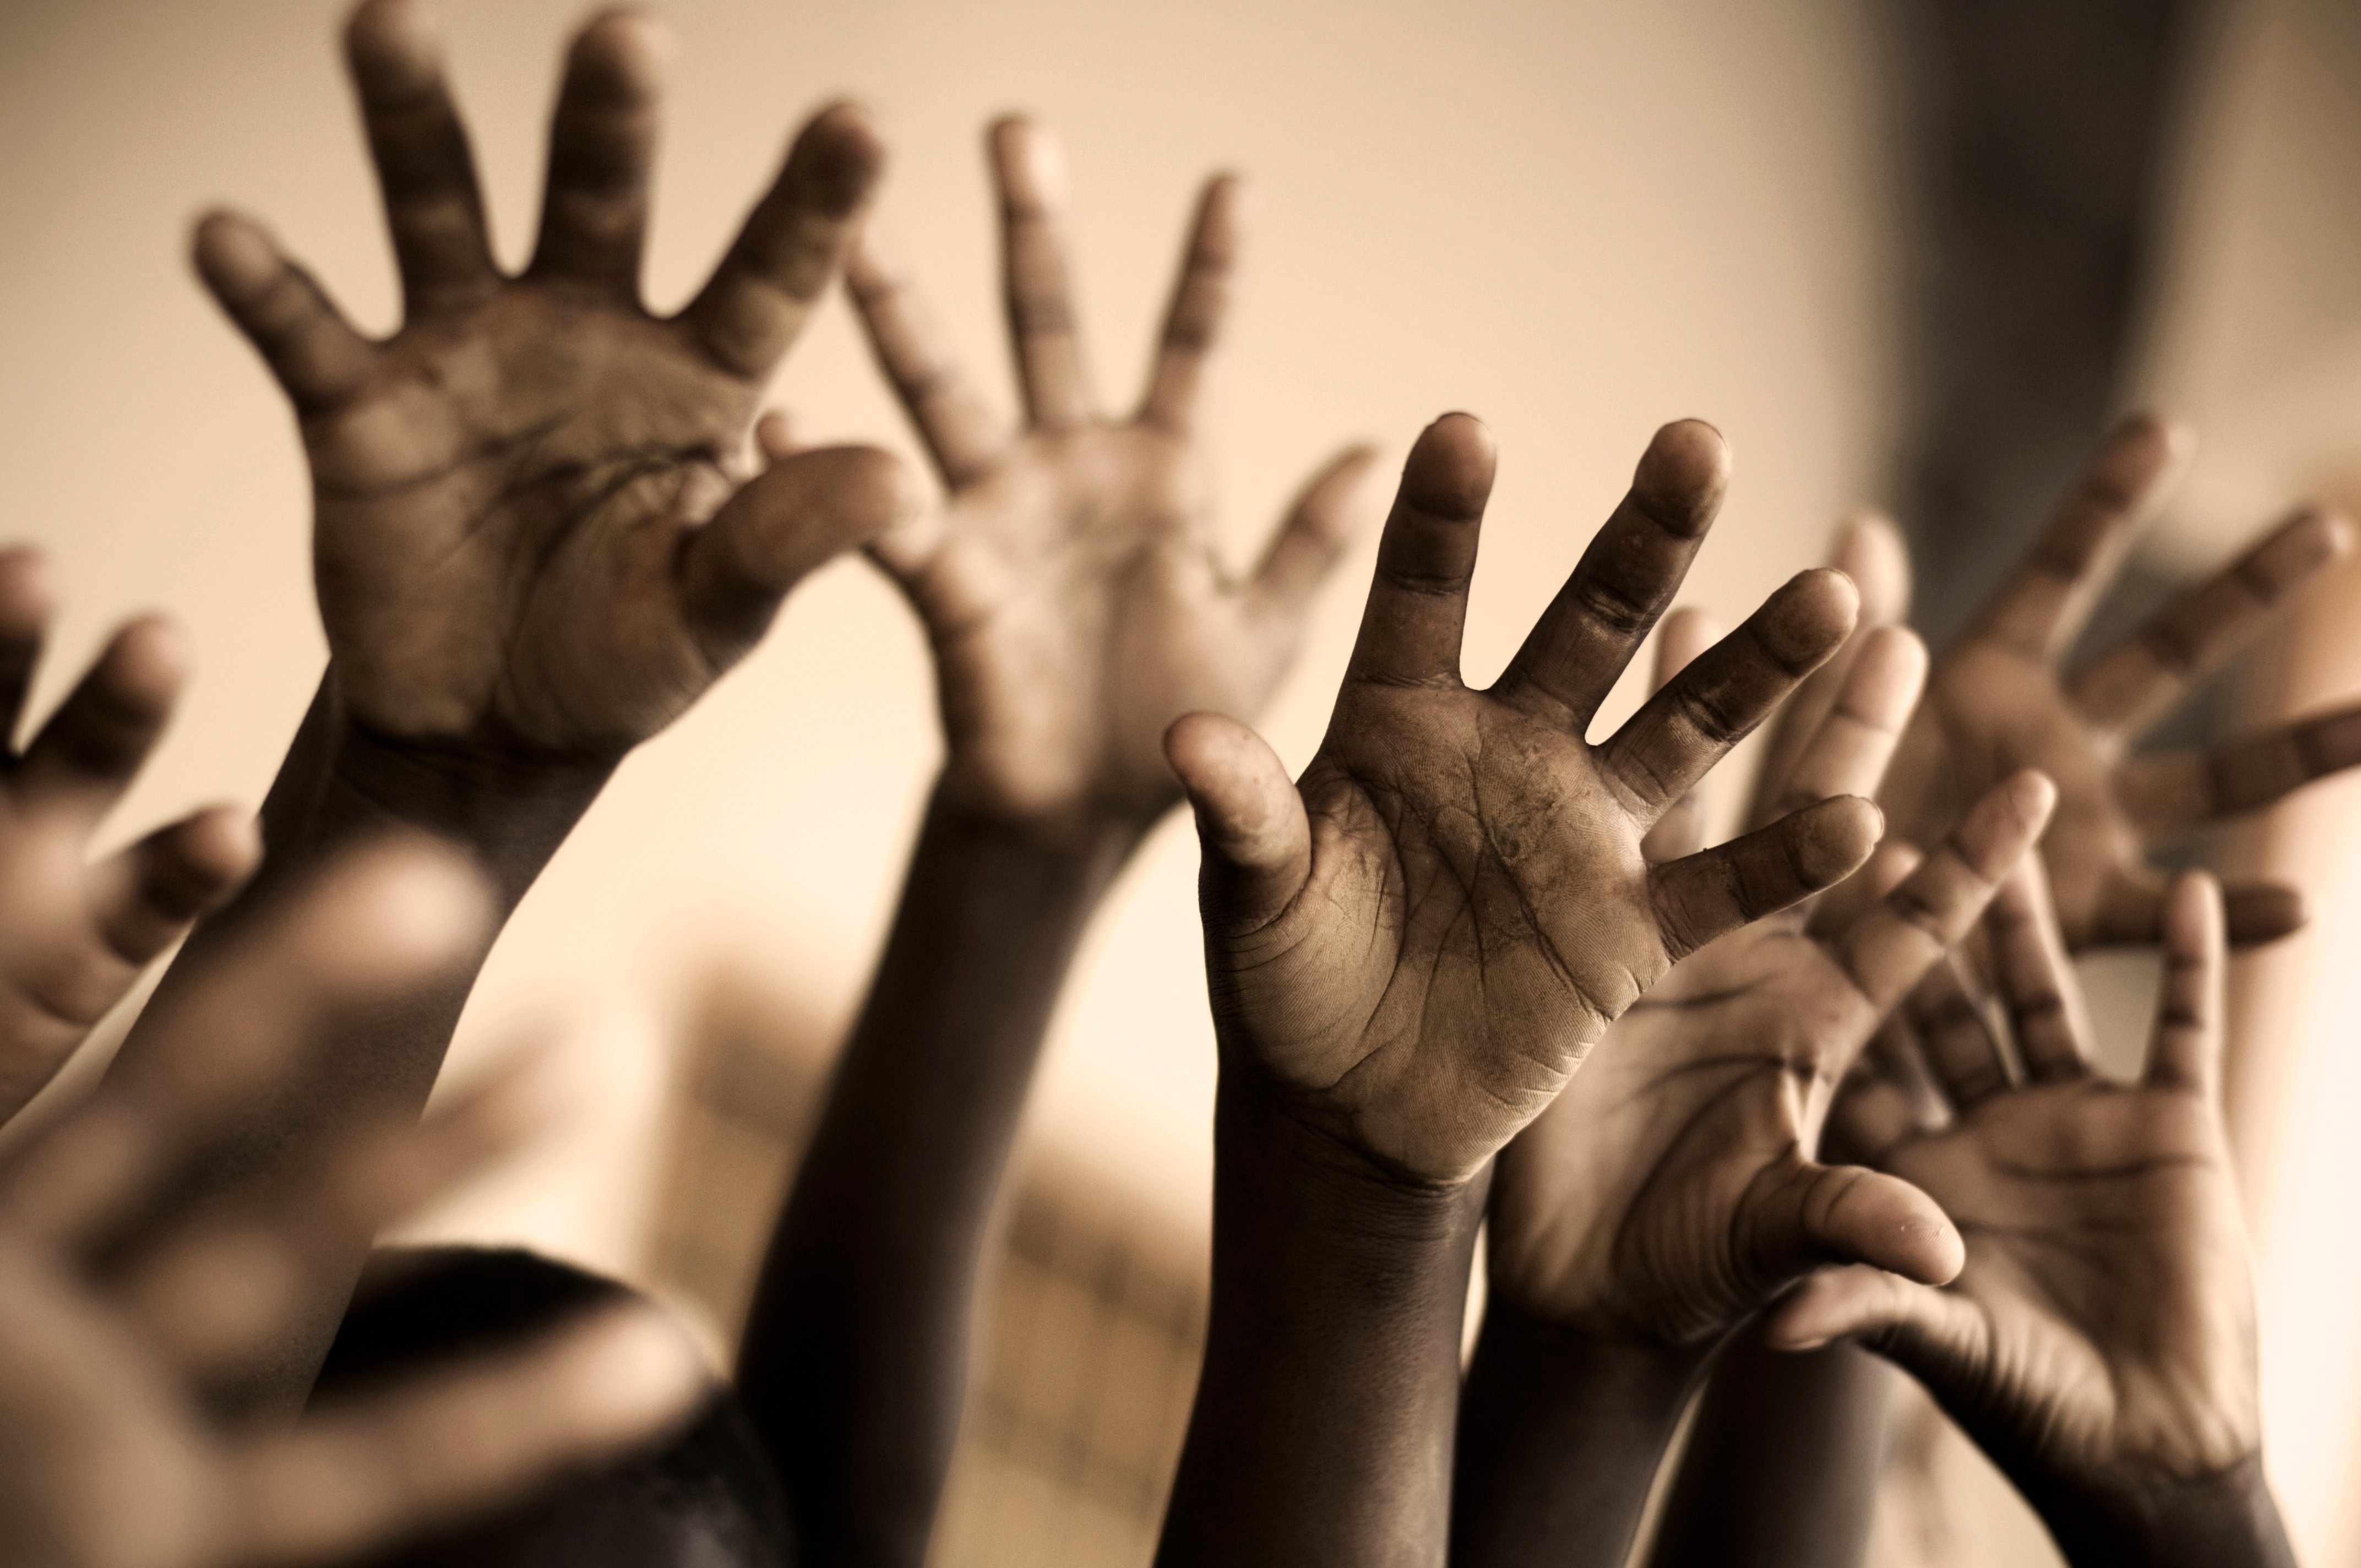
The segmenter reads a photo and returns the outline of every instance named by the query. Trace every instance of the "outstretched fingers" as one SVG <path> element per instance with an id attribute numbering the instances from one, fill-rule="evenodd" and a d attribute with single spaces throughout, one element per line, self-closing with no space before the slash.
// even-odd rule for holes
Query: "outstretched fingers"
<path id="1" fill-rule="evenodd" d="M 1374 484 L 1378 455 L 1374 448 L 1356 444 L 1330 459 L 1299 492 L 1246 587 L 1253 609 L 1266 619 L 1291 624 L 1301 621 L 1318 588 L 1327 580 L 1354 540 L 1374 521 L 1380 497 Z"/>
<path id="2" fill-rule="evenodd" d="M 1407 685 L 1456 680 L 1468 591 L 1483 512 L 1492 485 L 1497 455 L 1490 431 L 1471 415 L 1444 414 L 1422 432 L 1405 462 L 1401 481 L 1379 543 L 1375 573 L 1346 677 Z"/>
<path id="3" fill-rule="evenodd" d="M 2109 435 L 2043 531 L 2025 560 L 1985 609 L 1973 632 L 2034 658 L 2051 659 L 2071 642 L 2137 532 L 2162 504 L 2193 452 L 2193 439 L 2187 429 L 2143 413 L 2127 419 Z"/>
<path id="4" fill-rule="evenodd" d="M 2218 883 L 2206 872 L 2187 872 L 2176 880 L 2169 893 L 2164 916 L 2164 969 L 2145 1076 L 2147 1085 L 2200 1093 L 2217 1103 L 2221 1093 L 2224 1027 L 2225 931 L 2222 894 Z"/>
<path id="5" fill-rule="evenodd" d="M 1230 280 L 1242 245 L 1244 185 L 1235 176 L 1224 174 L 1209 181 L 1201 195 L 1180 273 L 1163 324 L 1154 367 L 1138 413 L 1139 422 L 1184 434 L 1193 424 L 1204 380 L 1218 342 L 1229 299 Z"/>
<path id="6" fill-rule="evenodd" d="M 1782 783 L 1763 792 L 1769 799 L 1765 820 L 1839 794 L 1875 797 L 1900 738 L 1923 689 L 1928 660 L 1923 641 L 1906 629 L 1885 625 L 1857 635 L 1847 646 L 1847 670 L 1841 685 L 1819 705 L 1820 718 L 1815 729 L 1790 753 Z M 1828 674 L 1825 665 L 1806 680 L 1806 688 Z M 1791 707 L 1805 695 L 1800 689 L 1785 705 Z"/>
<path id="7" fill-rule="evenodd" d="M 1200 898 L 1208 927 L 1243 933 L 1258 929 L 1285 912 L 1301 892 L 1311 873 L 1311 827 L 1300 795 L 1283 765 L 1266 742 L 1246 726 L 1223 716 L 1202 712 L 1182 716 L 1164 736 L 1167 759 L 1191 801 L 1202 845 Z"/>
<path id="8" fill-rule="evenodd" d="M 1710 614 L 1695 608 L 1675 609 L 1660 623 L 1652 686 L 1660 691 L 1724 635 L 1722 627 Z M 1701 782 L 1684 793 L 1642 837 L 1642 856 L 1652 864 L 1673 861 L 1698 851 L 1705 846 L 1707 828 L 1705 796 Z"/>
<path id="9" fill-rule="evenodd" d="M 1719 432 L 1702 421 L 1684 420 L 1661 427 L 1638 466 L 1631 488 L 1590 544 L 1494 688 L 1506 701 L 1543 708 L 1577 732 L 1584 729 L 1658 619 L 1674 598 L 1718 510 L 1727 486 L 1731 456 Z"/>
<path id="10" fill-rule="evenodd" d="M 498 286 L 500 276 L 490 246 L 482 196 L 467 132 L 448 92 L 440 41 L 417 0 L 369 0 L 354 10 L 345 33 L 347 65 L 357 93 L 401 282 L 407 317 L 416 319 L 471 304 Z"/>
<path id="11" fill-rule="evenodd" d="M 195 919 L 224 904 L 258 865 L 262 850 L 258 829 L 251 814 L 236 807 L 217 806 L 201 810 L 151 833 L 118 853 L 99 869 L 93 914 L 101 937 L 116 956 L 133 967 L 145 965 L 182 935 Z"/>
<path id="12" fill-rule="evenodd" d="M 2306 582 L 2353 549 L 2353 526 L 2338 513 L 2308 507 L 2287 521 L 2232 565 L 2168 605 L 2135 634 L 2073 677 L 2070 697 L 2094 727 L 2116 735 L 2135 734 L 2177 702 L 2193 683 L 2262 630 Z"/>
<path id="13" fill-rule="evenodd" d="M 1855 633 L 1837 654 L 1813 673 L 1782 707 L 1769 729 L 1746 826 L 1759 826 L 1795 806 L 1783 803 L 1799 756 L 1816 739 L 1850 679 L 1854 665 L 1874 641 L 1906 614 L 1910 597 L 1910 565 L 1899 528 L 1880 513 L 1863 512 L 1851 519 L 1839 533 L 1828 564 L 1850 578 L 1861 598 Z M 1874 794 L 1875 784 L 1823 793 Z"/>
<path id="14" fill-rule="evenodd" d="M 411 1530 L 491 1505 L 535 1481 L 645 1442 L 687 1416 L 710 1386 L 709 1376 L 687 1341 L 653 1307 L 606 1308 L 517 1352 L 472 1358 L 359 1401 L 333 1406 L 290 1431 L 251 1438 L 232 1461 L 229 1482 L 245 1530 L 235 1550 L 240 1562 L 288 1563 L 342 1558 L 398 1530 Z"/>
<path id="15" fill-rule="evenodd" d="M 840 102 L 819 112 L 798 133 L 777 180 L 757 204 L 713 275 L 679 318 L 684 328 L 719 367 L 744 380 L 765 378 L 819 303 L 852 242 L 885 160 L 885 147 L 866 110 Z"/>
<path id="16" fill-rule="evenodd" d="M 531 274 L 577 281 L 635 302 L 645 237 L 667 35 L 654 17 L 620 8 L 601 14 L 581 29 L 571 45 L 551 129 L 545 193 Z"/>
<path id="17" fill-rule="evenodd" d="M 2058 1081 L 2086 1076 L 2092 1069 L 2092 1036 L 2088 1016 L 2057 915 L 2041 856 L 2030 853 L 2020 860 L 1994 896 L 1985 919 L 1993 969 L 2021 1060 L 2031 1081 Z"/>
<path id="18" fill-rule="evenodd" d="M 774 463 L 739 490 L 709 521 L 685 536 L 678 567 L 682 611 L 713 668 L 726 669 L 760 640 L 787 592 L 809 572 L 848 549 L 878 537 L 912 515 L 920 504 L 915 476 L 893 455 L 867 446 L 806 448 Z"/>
<path id="19" fill-rule="evenodd" d="M 1599 748 L 1599 762 L 1651 821 L 1707 773 L 1846 640 L 1852 628 L 1858 600 L 1850 580 L 1833 570 L 1817 569 L 1800 575 L 1777 591 L 1735 631 L 1688 665 Z"/>
<path id="20" fill-rule="evenodd" d="M 18 807 L 28 812 L 61 811 L 92 828 L 126 790 L 161 734 L 186 674 L 188 659 L 183 636 L 168 620 L 151 616 L 136 620 L 117 632 L 99 658 L 31 740 L 13 772 L 10 788 Z"/>
<path id="21" fill-rule="evenodd" d="M 1005 432 L 968 379 L 923 298 L 886 251 L 872 225 L 864 226 L 846 262 L 848 291 L 877 362 L 947 485 L 957 490 L 990 468 L 1006 443 Z"/>
<path id="22" fill-rule="evenodd" d="M 287 258 L 271 236 L 255 221 L 241 214 L 218 210 L 201 218 L 195 232 L 192 258 L 209 291 L 261 356 L 301 417 L 328 413 L 348 400 L 366 382 L 375 359 L 375 348 L 346 320 L 313 279 Z"/>
<path id="23" fill-rule="evenodd" d="M 1880 1016 L 1897 1006 L 1932 966 L 1970 934 L 2009 873 L 2037 844 L 2057 801 L 2056 787 L 2045 775 L 2027 770 L 2004 780 L 1978 800 L 1944 840 L 1894 889 L 1846 928 L 1834 943 L 1839 962 Z"/>
<path id="24" fill-rule="evenodd" d="M 1094 408 L 1071 290 L 1070 254 L 1065 220 L 1065 164 L 1061 148 L 1047 129 L 1020 115 L 997 121 L 988 132 L 992 170 L 1001 205 L 1005 303 L 1028 422 L 1034 428 L 1055 431 L 1076 428 L 1092 419 Z"/>
<path id="25" fill-rule="evenodd" d="M 2355 705 L 2226 742 L 2207 751 L 2185 751 L 2136 759 L 2121 768 L 2117 779 L 2118 796 L 2140 831 L 2151 840 L 2168 839 L 2203 825 L 2256 811 L 2319 779 L 2361 763 L 2361 705 Z"/>
<path id="26" fill-rule="evenodd" d="M 1790 905 L 1846 878 L 1868 861 L 1883 831 L 1883 817 L 1872 804 L 1858 797 L 1841 797 L 1818 804 L 1722 845 L 1650 869 L 1651 898 L 1667 955 L 1674 962 L 1723 934 Z"/>

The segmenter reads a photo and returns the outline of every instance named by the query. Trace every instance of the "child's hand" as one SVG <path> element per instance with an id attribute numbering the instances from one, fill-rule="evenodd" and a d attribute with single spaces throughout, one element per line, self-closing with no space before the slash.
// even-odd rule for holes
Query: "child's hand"
<path id="1" fill-rule="evenodd" d="M 225 899 L 252 868 L 260 849 L 249 817 L 229 806 L 198 811 L 93 864 L 90 839 L 144 762 L 170 715 L 183 673 L 176 631 L 161 620 L 141 619 L 117 631 L 97 662 L 20 752 L 12 743 L 50 620 L 51 604 L 38 556 L 18 548 L 0 554 L 0 1121 L 15 1114 L 54 1076 L 100 1018 L 127 992 L 143 969 L 204 912 Z"/>
<path id="2" fill-rule="evenodd" d="M 194 254 L 206 283 L 267 360 L 297 411 L 313 477 L 315 576 L 341 709 L 373 733 L 459 760 L 607 764 L 675 718 L 755 642 L 788 587 L 824 560 L 895 522 L 907 506 L 902 468 L 884 454 L 859 447 L 812 451 L 742 484 L 735 469 L 765 381 L 836 274 L 884 155 L 865 115 L 844 104 L 822 111 L 799 135 L 781 174 L 702 291 L 675 318 L 651 316 L 638 296 L 664 34 L 646 16 L 609 11 L 575 39 L 555 115 L 540 236 L 529 269 L 511 278 L 496 268 L 467 136 L 445 86 L 439 47 L 413 0 L 367 0 L 349 22 L 348 56 L 382 187 L 405 299 L 405 323 L 390 340 L 367 341 L 253 220 L 217 213 L 200 225 Z"/>
<path id="3" fill-rule="evenodd" d="M 1136 411 L 1111 418 L 1091 393 L 1069 285 L 1061 152 L 1048 132 L 1021 118 L 994 125 L 989 142 L 1004 229 L 1004 284 L 1026 419 L 1012 435 L 966 381 L 911 287 L 866 239 L 849 265 L 849 285 L 877 355 L 950 489 L 944 510 L 878 540 L 871 553 L 909 595 L 933 641 L 948 746 L 943 799 L 956 809 L 1025 826 L 1137 832 L 1180 798 L 1160 747 L 1163 730 L 1181 713 L 1202 709 L 1248 718 L 1260 709 L 1294 653 L 1311 598 L 1352 534 L 1372 455 L 1359 448 L 1340 455 L 1310 482 L 1252 576 L 1233 578 L 1213 549 L 1201 385 L 1219 337 L 1243 225 L 1238 181 L 1217 177 L 1203 191 L 1149 383 Z"/>
<path id="4" fill-rule="evenodd" d="M 1941 1202 L 1967 1242 L 1965 1267 L 1943 1290 L 1857 1266 L 1817 1275 L 1775 1310 L 1766 1332 L 1773 1344 L 1799 1349 L 1856 1335 L 1918 1376 L 2040 1510 L 2075 1562 L 2234 1562 L 2202 1546 L 2224 1518 L 2246 1518 L 2257 1504 L 2259 1437 L 2252 1289 L 2242 1217 L 2220 1110 L 2224 938 L 2221 894 L 2210 876 L 2190 873 L 2172 885 L 2165 913 L 2165 974 L 2146 1072 L 2136 1085 L 2103 1081 L 2091 1066 L 2080 1003 L 2036 864 L 2027 862 L 1995 902 L 1990 917 L 1994 959 L 2026 1077 L 2015 1084 L 1971 1003 L 1918 998 L 1914 1010 L 1932 1024 L 1919 1048 L 1953 1119 L 1940 1130 L 1922 1130 L 1905 1088 L 1889 1077 L 1848 1085 L 1830 1133 Z M 2146 1539 L 2159 1528 L 2193 1531 L 2179 1547 Z"/>
<path id="5" fill-rule="evenodd" d="M 1615 1023 L 1565 1091 L 1502 1153 L 1493 1182 L 1489 1259 L 1492 1287 L 1529 1315 L 1603 1339 L 1705 1352 L 1798 1277 L 1828 1261 L 1865 1261 L 1934 1284 L 1960 1268 L 1960 1240 L 1937 1203 L 1899 1179 L 1814 1158 L 1834 1086 L 1922 974 L 1971 930 L 2003 876 L 2037 839 L 2055 794 L 2040 775 L 2026 773 L 1993 787 L 1930 857 L 1890 844 L 1861 878 L 1891 888 L 1865 907 L 1807 924 L 1803 905 L 1722 937 L 1684 959 Z M 1788 811 L 1836 795 L 1872 795 L 1918 693 L 1926 655 L 1911 633 L 1892 627 L 1866 633 L 1839 696 L 1796 762 L 1777 807 Z M 1688 625 L 1677 615 L 1665 630 L 1666 662 L 1678 660 Z M 1648 845 L 1657 859 L 1691 852 L 1697 844 L 1663 842 Z"/>
<path id="6" fill-rule="evenodd" d="M 1855 596 L 1840 574 L 1808 572 L 1781 589 L 1738 631 L 1698 658 L 1613 736 L 1594 748 L 1583 734 L 1598 706 L 1678 586 L 1719 503 L 1728 452 L 1711 427 L 1685 422 L 1658 433 L 1629 493 L 1498 684 L 1479 693 L 1461 684 L 1457 655 L 1479 521 L 1493 475 L 1492 440 L 1476 420 L 1446 415 L 1412 449 L 1386 532 L 1361 630 L 1326 738 L 1298 788 L 1261 740 L 1234 720 L 1195 714 L 1175 725 L 1167 747 L 1198 814 L 1204 855 L 1202 893 L 1213 1006 L 1225 1069 L 1388 1174 L 1433 1183 L 1466 1179 L 1554 1098 L 1603 1030 L 1678 959 L 1726 932 L 1839 881 L 1865 861 L 1880 832 L 1878 813 L 1862 799 L 1828 800 L 1726 846 L 1653 867 L 1641 841 L 1662 815 L 1848 634 Z"/>
<path id="7" fill-rule="evenodd" d="M 386 1005 L 427 971 L 456 961 L 486 915 L 480 892 L 440 854 L 410 849 L 362 855 L 254 931 L 173 1009 L 173 1048 L 110 1079 L 93 1097 L 15 1152 L 0 1175 L 0 1428 L 9 1434 L 10 1463 L 0 1468 L 0 1560 L 126 1568 L 249 1568 L 258 1563 L 337 1560 L 464 1511 L 497 1505 L 555 1472 L 626 1451 L 687 1412 L 705 1378 L 684 1338 L 648 1309 L 607 1310 L 504 1354 L 482 1358 L 288 1424 L 227 1420 L 208 1411 L 209 1398 L 272 1344 L 309 1274 L 511 1146 L 534 1108 L 512 1073 L 416 1124 L 403 1108 L 353 1108 L 277 1144 L 235 1189 L 190 1204 L 187 1165 L 235 1130 L 247 1102 L 285 1093 L 354 1013 Z"/>
<path id="8" fill-rule="evenodd" d="M 2351 548 L 2350 526 L 2318 508 L 2300 510 L 2230 566 L 2170 603 L 2140 630 L 2070 676 L 2059 664 L 2119 565 L 2137 528 L 2162 504 L 2191 446 L 2187 433 L 2142 416 L 2126 422 L 2102 448 L 2027 557 L 1965 637 L 1936 662 L 1925 700 L 1903 740 L 1882 796 L 1898 835 L 1922 843 L 1945 831 L 1979 794 L 2005 774 L 2029 766 L 2050 775 L 2060 791 L 2055 826 L 2042 846 L 2066 938 L 2071 947 L 2159 941 L 2166 883 L 2150 861 L 2154 849 L 2206 824 L 2258 808 L 2314 779 L 2361 762 L 2361 708 L 2350 707 L 2202 751 L 2128 758 L 2131 743 L 2188 694 L 2191 683 L 2260 630 L 2305 579 Z M 2304 918 L 2294 889 L 2260 883 L 2228 891 L 2228 934 L 2237 943 L 2270 941 L 2296 928 Z"/>

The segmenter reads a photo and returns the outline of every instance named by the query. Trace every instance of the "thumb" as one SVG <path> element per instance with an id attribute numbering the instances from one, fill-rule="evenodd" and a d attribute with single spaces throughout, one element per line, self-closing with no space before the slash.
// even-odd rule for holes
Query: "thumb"
<path id="1" fill-rule="evenodd" d="M 917 510 L 920 497 L 915 478 L 900 460 L 875 447 L 840 446 L 807 449 L 775 462 L 741 488 L 711 520 L 686 538 L 680 566 L 680 588 L 686 618 L 719 667 L 742 655 L 763 633 L 785 595 L 807 575 L 836 555 L 887 530 Z"/>
<path id="2" fill-rule="evenodd" d="M 1982 1370 L 1990 1362 L 1990 1329 L 1982 1314 L 1963 1297 L 1863 1265 L 1824 1270 L 1805 1280 L 1766 1315 L 1762 1333 L 1773 1350 L 1807 1353 L 1840 1338 L 1858 1338 L 1919 1380 L 1947 1406 L 1955 1409 L 1972 1403 L 1985 1377 Z"/>
<path id="3" fill-rule="evenodd" d="M 1791 1279 L 1827 1265 L 1864 1264 L 1928 1286 L 1955 1278 L 1966 1261 L 1961 1239 L 1942 1209 L 1921 1190 L 1897 1178 L 1861 1167 L 1822 1165 L 1795 1157 L 1757 1176 L 1741 1202 L 1737 1226 L 1745 1246 L 1743 1255 L 1769 1293 Z"/>
<path id="4" fill-rule="evenodd" d="M 1202 846 L 1201 904 L 1209 927 L 1256 928 L 1272 920 L 1290 905 L 1308 880 L 1311 863 L 1311 828 L 1300 795 L 1277 755 L 1253 729 L 1224 716 L 1199 711 L 1181 717 L 1165 733 L 1165 752 L 1192 806 Z"/>

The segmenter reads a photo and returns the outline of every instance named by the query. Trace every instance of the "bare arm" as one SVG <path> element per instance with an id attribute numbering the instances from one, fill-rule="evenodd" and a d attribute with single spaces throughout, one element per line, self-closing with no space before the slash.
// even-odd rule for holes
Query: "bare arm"
<path id="1" fill-rule="evenodd" d="M 994 126 L 989 142 L 1004 218 L 1005 286 L 1027 417 L 1013 436 L 968 388 L 909 282 L 863 249 L 849 278 L 878 358 L 934 456 L 950 494 L 943 510 L 879 542 L 873 554 L 911 598 L 935 650 L 948 756 L 914 851 L 892 932 L 768 1255 L 741 1354 L 740 1388 L 785 1479 L 805 1548 L 818 1563 L 922 1563 L 962 1408 L 972 1299 L 986 1227 L 1049 1021 L 1085 926 L 1130 851 L 1180 796 L 1160 751 L 1163 729 L 1190 707 L 1257 712 L 1290 661 L 1312 591 L 1345 544 L 1367 455 L 1348 452 L 1308 487 L 1257 574 L 1234 579 L 1213 551 L 1196 388 L 1215 342 L 1239 239 L 1235 181 L 1210 181 L 1192 224 L 1156 369 L 1136 415 L 1109 418 L 1089 398 L 1069 298 L 1058 148 L 1042 128 L 1016 119 Z M 774 456 L 790 456 L 793 442 L 775 422 L 764 426 Z"/>

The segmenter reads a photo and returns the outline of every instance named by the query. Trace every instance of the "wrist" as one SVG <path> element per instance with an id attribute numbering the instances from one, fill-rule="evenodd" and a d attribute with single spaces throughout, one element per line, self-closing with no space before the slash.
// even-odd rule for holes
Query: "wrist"
<path id="1" fill-rule="evenodd" d="M 1080 809 L 1024 812 L 975 803 L 948 772 L 939 777 L 928 797 L 924 834 L 988 852 L 1018 857 L 1050 872 L 1065 868 L 1109 882 L 1136 850 L 1158 818 L 1152 816 L 1143 820 L 1115 813 Z"/>
<path id="2" fill-rule="evenodd" d="M 2069 1562 L 2080 1568 L 2295 1568 L 2296 1561 L 2258 1453 L 2224 1470 L 2194 1478 L 2162 1477 L 2074 1497 L 2062 1496 L 2063 1489 L 2038 1486 L 2026 1488 Z"/>
<path id="3" fill-rule="evenodd" d="M 613 771 L 614 761 L 544 759 L 473 744 L 417 740 L 384 734 L 356 718 L 337 697 L 334 665 L 327 672 L 263 810 L 266 844 L 274 859 L 308 861 L 345 841 L 408 831 L 433 835 L 469 853 L 510 904 L 517 901 L 591 804 Z"/>

